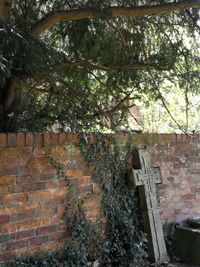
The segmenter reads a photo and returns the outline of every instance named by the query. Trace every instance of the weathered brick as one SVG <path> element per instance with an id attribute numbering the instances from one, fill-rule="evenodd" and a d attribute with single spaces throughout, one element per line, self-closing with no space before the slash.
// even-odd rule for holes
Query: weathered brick
<path id="1" fill-rule="evenodd" d="M 5 224 L 9 222 L 10 220 L 10 216 L 8 215 L 0 215 L 0 224 Z"/>
<path id="2" fill-rule="evenodd" d="M 66 178 L 62 179 L 59 179 L 57 182 L 57 187 L 64 187 L 69 186 L 70 182 L 69 183 L 68 179 L 64 179 Z M 77 184 L 78 184 L 78 183 L 77 182 Z"/>
<path id="3" fill-rule="evenodd" d="M 73 133 L 68 133 L 67 136 L 67 140 L 70 144 L 70 142 L 76 144 L 80 144 L 80 139 L 78 135 L 79 134 Z"/>
<path id="4" fill-rule="evenodd" d="M 22 175 L 26 176 L 34 174 L 42 173 L 42 170 L 43 166 L 39 164 L 28 164 L 27 166 L 23 166 L 21 169 L 21 171 Z"/>
<path id="5" fill-rule="evenodd" d="M 59 136 L 59 144 L 62 145 L 66 143 L 67 142 L 67 138 L 66 133 L 60 133 Z"/>
<path id="6" fill-rule="evenodd" d="M 0 133 L 0 148 L 3 147 L 7 147 L 7 135 L 3 133 Z"/>
<path id="7" fill-rule="evenodd" d="M 94 194 L 80 194 L 79 199 L 85 200 L 92 199 L 96 199 L 96 196 L 98 195 Z"/>
<path id="8" fill-rule="evenodd" d="M 181 134 L 177 134 L 177 142 L 179 142 L 179 144 L 182 140 L 182 135 Z"/>
<path id="9" fill-rule="evenodd" d="M 14 224 L 12 222 L 12 224 L 10 223 L 3 225 L 0 227 L 1 233 L 10 233 L 25 230 L 31 229 L 39 227 L 46 225 L 49 225 L 59 223 L 59 222 L 56 217 L 55 219 L 51 217 L 46 217 L 44 218 L 40 218 L 28 220 L 23 222 L 19 222 Z"/>
<path id="10" fill-rule="evenodd" d="M 15 239 L 19 240 L 22 239 L 26 238 L 33 237 L 35 233 L 35 229 L 29 229 L 31 230 L 19 231 L 15 233 L 12 233 L 10 236 L 10 238 L 14 240 Z"/>
<path id="11" fill-rule="evenodd" d="M 19 258 L 23 256 L 35 255 L 40 254 L 41 254 L 42 250 L 41 252 L 40 246 L 38 247 L 36 246 L 28 247 L 27 246 L 16 250 L 16 257 Z"/>
<path id="12" fill-rule="evenodd" d="M 0 186 L 11 185 L 12 184 L 16 184 L 16 176 L 14 175 L 7 175 L 3 176 L 0 176 Z"/>
<path id="13" fill-rule="evenodd" d="M 94 209 L 88 210 L 86 212 L 86 216 L 89 217 L 96 217 L 100 215 L 100 209 L 98 208 Z"/>
<path id="14" fill-rule="evenodd" d="M 33 182 L 35 183 L 31 183 L 23 185 L 23 192 L 34 191 L 42 190 L 46 188 L 46 183 L 44 183 L 40 182 L 42 183 L 37 182 L 39 183 Z"/>
<path id="15" fill-rule="evenodd" d="M 57 198 L 53 197 L 55 198 L 45 201 L 45 207 L 49 207 L 54 206 L 52 207 L 56 206 L 60 206 L 64 205 L 64 199 L 58 198 Z"/>
<path id="16" fill-rule="evenodd" d="M 167 177 L 167 179 L 170 183 L 174 183 L 175 179 L 175 177 Z"/>
<path id="17" fill-rule="evenodd" d="M 85 176 L 78 178 L 78 183 L 82 185 L 84 185 L 89 184 L 93 182 L 91 176 Z"/>
<path id="18" fill-rule="evenodd" d="M 30 245 L 37 245 L 38 246 L 44 243 L 48 242 L 48 236 L 43 236 L 39 237 L 34 237 L 29 239 L 28 242 Z"/>
<path id="19" fill-rule="evenodd" d="M 84 175 L 82 171 L 76 170 L 67 170 L 65 173 L 66 176 L 73 177 L 83 177 Z"/>
<path id="20" fill-rule="evenodd" d="M 44 235 L 48 234 L 52 232 L 56 232 L 57 230 L 57 225 L 48 225 L 50 226 L 46 226 L 36 229 L 36 235 Z"/>
<path id="21" fill-rule="evenodd" d="M 28 199 L 31 200 L 41 200 L 39 201 L 43 200 L 44 201 L 52 198 L 52 193 L 48 191 L 36 191 L 34 192 L 30 192 L 26 193 L 28 194 Z"/>
<path id="22" fill-rule="evenodd" d="M 47 150 L 43 147 L 35 147 L 32 149 L 32 153 L 35 157 L 35 155 L 41 156 L 39 155 L 46 155 L 47 154 Z"/>
<path id="23" fill-rule="evenodd" d="M 28 164 L 28 166 L 25 166 L 21 167 L 21 171 L 22 175 L 34 175 L 39 174 L 52 173 L 56 173 L 56 170 L 54 166 L 51 166 L 53 165 L 49 163 L 47 164 Z"/>
<path id="24" fill-rule="evenodd" d="M 26 142 L 26 146 L 30 146 L 33 147 L 34 141 L 34 137 L 32 133 L 26 133 L 25 138 Z"/>
<path id="25" fill-rule="evenodd" d="M 174 163 L 174 167 L 175 169 L 186 168 L 186 164 L 184 163 Z"/>
<path id="26" fill-rule="evenodd" d="M 51 145 L 59 145 L 59 134 L 57 133 L 51 133 Z"/>
<path id="27" fill-rule="evenodd" d="M 16 144 L 17 147 L 24 147 L 26 145 L 25 134 L 23 133 L 17 133 Z"/>
<path id="28" fill-rule="evenodd" d="M 69 192 L 69 188 L 67 187 L 62 187 L 64 188 L 60 188 L 52 192 L 52 196 L 56 198 L 61 197 L 66 197 Z"/>
<path id="29" fill-rule="evenodd" d="M 19 148 L 14 150 L 13 153 L 13 155 L 15 151 L 15 155 L 12 156 L 14 157 L 27 157 L 32 156 L 33 152 L 33 148 L 31 147 L 25 147 L 21 148 L 19 150 Z"/>
<path id="30" fill-rule="evenodd" d="M 194 187 L 194 191 L 196 192 L 200 192 L 200 185 L 196 186 L 198 187 Z"/>
<path id="31" fill-rule="evenodd" d="M 183 143 L 187 141 L 187 134 L 181 134 L 181 140 Z"/>
<path id="32" fill-rule="evenodd" d="M 10 237 L 10 235 L 8 234 L 0 234 L 0 243 L 3 243 L 8 241 Z"/>
<path id="33" fill-rule="evenodd" d="M 25 240 L 21 240 L 19 241 L 14 241 L 7 243 L 7 247 L 6 245 L 7 250 L 13 250 L 21 248 L 26 246 L 26 241 Z"/>
<path id="34" fill-rule="evenodd" d="M 177 141 L 177 134 L 171 134 L 171 141 L 169 142 L 173 143 L 176 143 Z"/>
<path id="35" fill-rule="evenodd" d="M 65 152 L 63 147 L 59 146 L 54 146 L 56 147 L 52 147 L 51 150 L 51 154 L 53 155 L 53 159 L 57 160 L 58 162 L 62 156 L 65 156 Z"/>
<path id="36" fill-rule="evenodd" d="M 101 205 L 100 201 L 99 203 L 97 199 L 96 201 L 94 200 L 92 201 L 88 201 L 83 204 L 84 208 L 88 209 L 92 208 L 96 208 L 100 206 Z"/>
<path id="37" fill-rule="evenodd" d="M 26 193 L 16 193 L 12 194 L 9 194 L 3 197 L 2 202 L 4 205 L 13 204 L 18 204 L 23 203 L 27 201 L 27 197 L 28 197 Z"/>
<path id="38" fill-rule="evenodd" d="M 51 173 L 42 173 L 38 174 L 35 176 L 33 177 L 36 179 L 38 180 L 36 181 L 42 181 L 40 182 L 45 181 L 50 181 L 58 178 L 57 175 L 56 169 L 55 172 Z"/>
<path id="39" fill-rule="evenodd" d="M 11 193 L 19 193 L 23 192 L 23 186 L 20 184 L 15 184 L 13 185 L 9 185 L 8 188 L 8 192 Z"/>
<path id="40" fill-rule="evenodd" d="M 195 200 L 195 198 L 194 194 L 185 194 L 181 196 L 180 199 L 184 201 L 188 201 Z"/>
<path id="41" fill-rule="evenodd" d="M 33 219 L 35 216 L 35 214 L 36 210 L 34 209 L 30 209 L 25 211 L 24 211 L 20 213 L 14 214 L 11 216 L 11 220 L 12 222 L 21 221 L 25 221 L 29 219 Z"/>
<path id="42" fill-rule="evenodd" d="M 16 147 L 16 145 L 17 137 L 15 133 L 8 133 L 8 147 Z"/>
<path id="43" fill-rule="evenodd" d="M 8 165 L 3 164 L 3 166 L 1 163 L 0 168 L 0 177 L 3 176 L 11 175 L 15 175 L 17 170 L 17 166 L 13 163 L 14 164 L 6 164 Z"/>
<path id="44" fill-rule="evenodd" d="M 52 241 L 56 241 L 61 240 L 67 237 L 68 236 L 66 232 L 67 231 L 58 231 L 54 233 L 51 233 L 49 236 L 49 240 Z"/>
<path id="45" fill-rule="evenodd" d="M 16 252 L 14 251 L 9 251 L 2 253 L 0 251 L 0 261 L 8 261 L 9 259 L 9 261 L 15 258 L 16 256 Z"/>
<path id="46" fill-rule="evenodd" d="M 51 145 L 51 137 L 50 133 L 44 133 L 43 136 L 43 141 L 45 146 Z"/>
<path id="47" fill-rule="evenodd" d="M 66 247 L 66 244 L 69 244 L 69 240 L 62 240 L 55 242 L 45 243 L 41 245 L 41 249 L 44 251 L 57 251 Z"/>
<path id="48" fill-rule="evenodd" d="M 8 188 L 4 186 L 0 186 L 0 196 L 4 195 L 8 193 Z"/>
<path id="49" fill-rule="evenodd" d="M 43 156 L 36 156 L 29 159 L 29 164 L 43 164 L 50 163 L 50 159 L 46 156 L 42 155 Z"/>
<path id="50" fill-rule="evenodd" d="M 16 180 L 17 180 L 17 183 L 23 185 L 21 184 L 26 184 L 32 182 L 38 181 L 39 179 L 37 175 L 22 175 L 18 176 Z"/>
<path id="51" fill-rule="evenodd" d="M 45 183 L 46 189 L 52 189 L 57 188 L 57 181 L 52 181 Z"/>
<path id="52" fill-rule="evenodd" d="M 190 173 L 194 175 L 197 174 L 199 175 L 200 173 L 200 169 L 191 169 Z"/>
<path id="53" fill-rule="evenodd" d="M 56 215 L 57 217 L 60 216 L 60 218 L 64 218 L 62 217 L 65 216 L 67 210 L 69 210 L 69 206 L 58 206 L 56 209 Z"/>
<path id="54" fill-rule="evenodd" d="M 37 212 L 37 217 L 42 218 L 48 217 L 52 217 L 56 215 L 57 209 L 57 207 L 47 207 L 49 208 L 45 207 L 40 208 Z"/>
<path id="55" fill-rule="evenodd" d="M 4 206 L 0 206 L 0 215 L 11 215 L 16 213 L 20 213 L 26 210 L 31 209 L 36 209 L 40 207 L 40 205 L 39 201 L 34 201 L 36 202 L 29 202 L 20 204 L 22 205 Z"/>
<path id="56" fill-rule="evenodd" d="M 42 133 L 35 133 L 34 136 L 34 144 L 35 146 L 39 146 L 39 147 L 43 145 L 43 137 Z"/>
<path id="57" fill-rule="evenodd" d="M 62 231 L 66 232 L 67 231 L 69 226 L 65 223 L 62 223 L 58 225 L 58 231 L 61 231 L 64 232 Z"/>

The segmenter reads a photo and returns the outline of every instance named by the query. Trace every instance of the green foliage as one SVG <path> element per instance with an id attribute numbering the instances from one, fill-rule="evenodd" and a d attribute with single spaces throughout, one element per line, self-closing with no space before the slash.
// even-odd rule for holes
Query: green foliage
<path id="1" fill-rule="evenodd" d="M 169 255 L 171 259 L 175 259 L 174 251 L 174 247 L 172 246 L 174 246 L 175 234 L 175 230 L 176 224 L 173 222 L 166 222 L 164 225 L 163 229 L 166 243 L 167 251 L 168 251 L 168 255 Z"/>
<path id="2" fill-rule="evenodd" d="M 102 203 L 103 205 L 103 215 L 106 219 L 105 232 L 105 237 L 102 241 L 101 248 L 101 262 L 102 266 L 125 266 L 129 267 L 138 266 L 146 266 L 147 262 L 146 260 L 147 256 L 145 250 L 145 237 L 140 228 L 138 217 L 138 213 L 137 206 L 138 208 L 137 198 L 133 189 L 128 188 L 127 181 L 127 177 L 128 161 L 130 160 L 132 148 L 130 144 L 124 147 L 118 145 L 111 141 L 101 137 L 97 144 L 89 145 L 82 142 L 81 150 L 88 163 L 96 168 L 95 182 L 99 184 L 103 191 Z"/>
<path id="3" fill-rule="evenodd" d="M 9 262 L 0 264 L 0 267 L 16 267 L 20 266 L 27 267 L 43 267 L 47 266 L 54 267 L 72 267 L 68 265 L 67 264 L 65 257 L 65 251 L 57 253 L 53 254 L 44 256 L 46 257 L 38 258 L 38 256 L 32 256 L 22 257 L 18 259 L 13 260 Z"/>
<path id="4" fill-rule="evenodd" d="M 80 202 L 74 209 L 70 215 L 69 226 L 69 230 L 71 237 L 71 242 L 67 250 L 67 263 L 69 267 L 86 267 L 91 266 L 94 261 L 99 257 L 98 253 L 99 247 L 99 243 L 101 239 L 100 233 L 100 229 L 97 224 L 88 222 L 85 217 L 85 212 Z"/>
<path id="5" fill-rule="evenodd" d="M 22 258 L 0 265 L 1 267 L 28 266 L 75 267 L 91 267 L 94 261 L 98 260 L 101 267 L 146 267 L 148 264 L 146 250 L 146 239 L 144 234 L 141 230 L 141 226 L 138 219 L 138 206 L 137 197 L 134 190 L 128 186 L 127 179 L 127 175 L 128 163 L 130 160 L 133 147 L 129 143 L 125 146 L 120 146 L 110 139 L 99 135 L 98 143 L 93 145 L 88 145 L 83 137 L 81 144 L 81 151 L 88 164 L 95 167 L 96 171 L 93 178 L 95 183 L 102 189 L 102 217 L 96 222 L 89 222 L 86 218 L 84 209 L 81 201 L 77 201 L 69 210 L 66 215 L 66 222 L 68 226 L 69 239 L 70 241 L 65 250 L 58 253 L 47 255 L 41 258 L 34 256 Z M 52 163 L 58 171 L 59 174 L 62 173 L 62 167 L 50 159 Z"/>
<path id="6" fill-rule="evenodd" d="M 15 71 L 21 75 L 31 75 L 39 73 L 41 69 L 47 68 L 52 62 L 55 57 L 58 62 L 58 53 L 53 55 L 53 50 L 49 49 L 44 42 L 35 38 L 29 34 L 19 30 L 15 28 L 12 24 L 8 24 L 1 20 L 0 25 L 0 38 L 2 42 L 0 46 L 1 52 L 3 56 L 1 56 L 2 64 L 4 64 L 4 68 L 6 73 L 0 77 L 5 78 L 11 75 L 11 70 L 15 69 Z"/>
<path id="7" fill-rule="evenodd" d="M 110 13 L 102 14 L 102 8 L 116 5 L 120 5 L 128 7 L 134 5 L 138 6 L 169 3 L 169 1 L 161 0 L 156 1 L 142 0 L 135 1 L 127 0 L 92 1 L 88 0 L 71 1 L 41 0 L 33 1 L 17 0 L 12 2 L 10 17 L 6 20 L 0 22 L 0 103 L 3 107 L 10 77 L 16 76 L 18 80 L 12 104 L 1 118 L 0 131 L 43 131 L 55 123 L 59 123 L 62 130 L 72 130 L 77 131 L 114 129 L 124 122 L 129 108 L 139 98 L 143 100 L 147 98 L 154 101 L 161 98 L 166 81 L 178 81 L 183 96 L 187 91 L 192 93 L 197 89 L 199 82 L 199 38 L 198 11 L 192 9 L 156 16 L 124 18 L 113 18 Z M 83 19 L 75 21 L 68 21 L 56 24 L 46 33 L 38 37 L 33 37 L 31 29 L 42 17 L 56 10 L 65 10 L 82 9 L 92 7 L 99 16 L 95 19 Z M 112 70 L 111 65 L 123 66 L 141 63 L 154 66 L 146 69 L 137 68 L 120 67 Z M 91 66 L 84 62 L 91 62 Z M 78 61 L 84 63 L 79 65 Z"/>
<path id="8" fill-rule="evenodd" d="M 187 94 L 182 94 L 182 91 L 176 81 L 172 82 L 166 82 L 165 86 L 163 86 L 162 93 L 163 96 L 172 116 L 176 119 L 176 121 L 182 128 L 182 130 L 180 128 L 175 122 L 171 120 L 170 116 L 163 105 L 162 101 L 159 98 L 156 102 L 148 99 L 149 98 L 145 97 L 143 102 L 137 100 L 137 104 L 140 109 L 140 117 L 139 121 L 141 125 L 140 129 L 144 129 L 146 132 L 153 133 L 180 133 L 184 130 L 186 132 L 191 134 L 195 134 L 199 133 L 200 120 L 199 119 L 199 111 L 200 107 L 199 102 L 199 94 L 197 84 L 195 86 L 195 79 L 193 79 L 193 92 L 187 92 Z M 135 124 L 135 122 L 130 119 L 130 125 Z"/>

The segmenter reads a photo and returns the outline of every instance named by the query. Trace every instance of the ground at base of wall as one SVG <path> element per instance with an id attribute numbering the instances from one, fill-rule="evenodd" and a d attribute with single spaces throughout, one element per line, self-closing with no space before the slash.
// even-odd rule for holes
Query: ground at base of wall
<path id="1" fill-rule="evenodd" d="M 168 265 L 168 267 L 200 267 L 198 266 L 191 265 L 185 264 L 170 264 L 172 265 Z"/>
<path id="2" fill-rule="evenodd" d="M 173 263 L 169 263 L 169 264 L 156 265 L 154 264 L 150 266 L 155 267 L 200 267 L 198 266 L 191 265 L 189 264 L 175 263 L 171 264 Z"/>

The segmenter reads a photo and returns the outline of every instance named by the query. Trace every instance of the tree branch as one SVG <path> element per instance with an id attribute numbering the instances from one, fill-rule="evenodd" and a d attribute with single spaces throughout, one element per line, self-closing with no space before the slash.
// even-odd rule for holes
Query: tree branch
<path id="1" fill-rule="evenodd" d="M 7 110 L 10 108 L 13 102 L 15 95 L 15 88 L 17 84 L 18 80 L 18 78 L 17 77 L 13 75 L 13 76 L 9 77 L 11 78 L 9 79 L 6 87 L 5 94 L 3 97 L 3 101 L 2 101 L 4 109 Z"/>
<path id="2" fill-rule="evenodd" d="M 87 8 L 78 9 L 70 10 L 64 10 L 54 11 L 48 14 L 43 18 L 36 23 L 32 28 L 31 33 L 34 35 L 39 35 L 47 30 L 57 23 L 63 21 L 68 21 L 86 19 L 102 18 L 121 17 L 141 17 L 155 15 L 160 15 L 164 13 L 167 13 L 186 9 L 191 8 L 200 8 L 200 0 L 182 0 L 184 1 L 175 2 L 164 4 L 148 6 L 133 6 L 129 7 L 119 6 L 114 6 L 101 9 Z"/>
<path id="3" fill-rule="evenodd" d="M 128 70 L 147 70 L 152 69 L 163 70 L 168 70 L 171 68 L 168 66 L 160 66 L 156 64 L 152 63 L 138 63 L 120 64 L 114 64 L 105 66 L 93 63 L 89 61 L 85 60 L 79 60 L 81 61 L 76 61 L 72 62 L 68 61 L 61 63 L 62 66 L 62 64 L 67 67 L 79 67 L 82 69 L 89 68 L 87 69 L 94 70 L 99 70 L 107 72 L 111 72 L 119 70 L 127 69 Z"/>
<path id="4" fill-rule="evenodd" d="M 22 87 L 25 91 L 29 92 L 33 92 L 45 94 L 50 94 L 54 96 L 62 96 L 65 95 L 59 92 L 56 92 L 52 90 L 48 89 L 40 88 L 33 86 L 32 86 L 27 83 L 23 83 Z"/>
<path id="5" fill-rule="evenodd" d="M 123 34 L 122 33 L 118 27 L 113 24 L 109 21 L 107 21 L 107 23 L 112 29 L 118 33 L 119 37 L 121 40 L 124 47 L 127 48 L 129 47 L 129 45 L 124 38 Z"/>

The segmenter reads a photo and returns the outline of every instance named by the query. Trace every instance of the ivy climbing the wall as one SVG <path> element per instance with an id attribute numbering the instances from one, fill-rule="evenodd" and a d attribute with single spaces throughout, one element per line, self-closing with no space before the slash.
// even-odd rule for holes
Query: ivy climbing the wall
<path id="1" fill-rule="evenodd" d="M 131 142 L 123 146 L 118 144 L 113 140 L 99 134 L 97 144 L 89 144 L 83 136 L 81 138 L 80 150 L 84 158 L 90 166 L 95 167 L 95 171 L 93 177 L 95 185 L 96 183 L 102 192 L 102 213 L 98 221 L 92 222 L 87 220 L 82 203 L 79 199 L 78 194 L 73 195 L 78 198 L 71 205 L 66 215 L 67 229 L 69 241 L 66 246 L 65 250 L 39 258 L 34 256 L 17 259 L 11 262 L 0 265 L 4 267 L 25 266 L 23 267 L 41 266 L 64 267 L 144 267 L 148 266 L 146 250 L 146 239 L 144 234 L 141 230 L 141 226 L 138 219 L 138 206 L 137 196 L 134 190 L 128 183 L 128 179 L 127 171 L 130 167 L 130 161 L 132 157 L 133 146 Z M 52 156 L 48 156 L 50 163 L 56 168 L 58 179 L 66 179 L 70 191 L 73 192 L 73 186 L 65 175 L 65 165 L 59 162 Z M 50 151 L 46 148 L 47 155 L 51 155 Z"/>
<path id="2" fill-rule="evenodd" d="M 118 145 L 114 140 L 110 140 L 104 136 L 99 136 L 96 144 L 88 144 L 83 137 L 82 139 L 81 146 L 81 151 L 85 159 L 90 166 L 94 166 L 96 170 L 93 178 L 95 183 L 99 185 L 102 190 L 102 215 L 106 220 L 105 227 L 100 249 L 100 258 L 101 266 L 105 266 L 109 267 L 113 266 L 118 267 L 126 267 L 147 266 L 146 241 L 145 235 L 141 230 L 138 218 L 138 209 L 137 197 L 134 190 L 128 186 L 127 172 L 133 147 L 130 142 L 127 145 L 123 146 Z"/>

